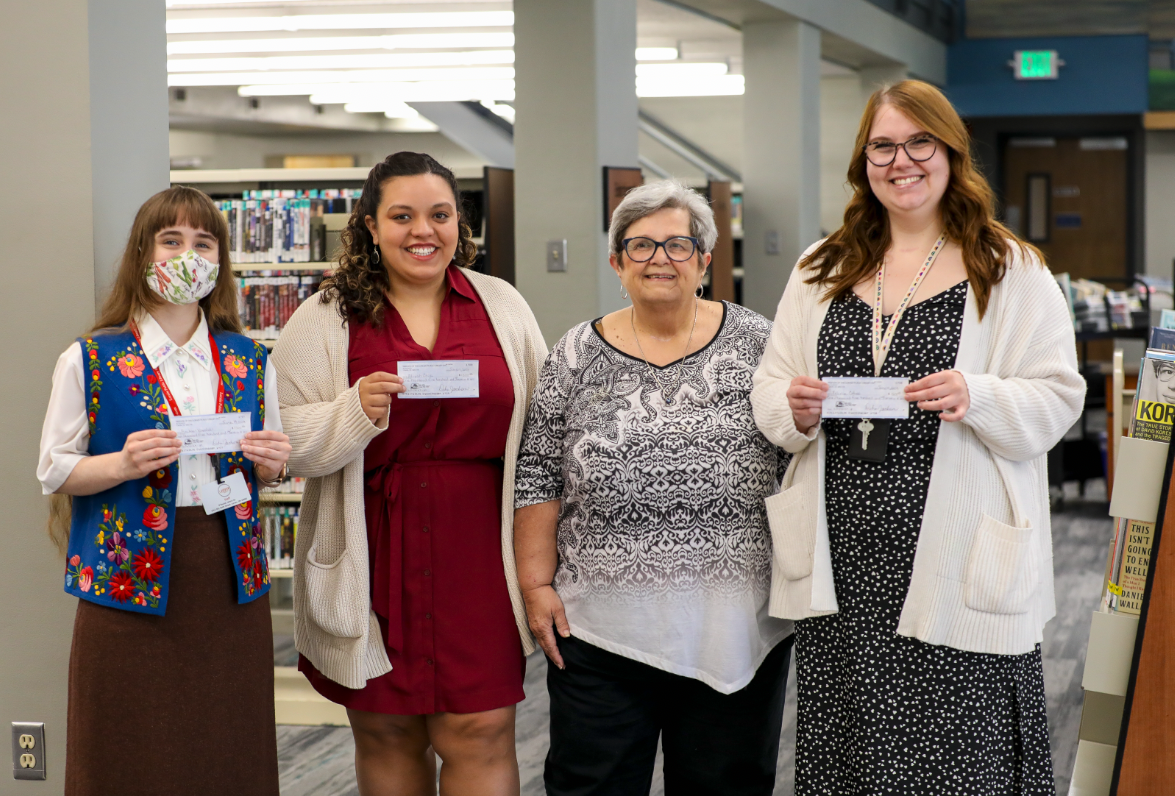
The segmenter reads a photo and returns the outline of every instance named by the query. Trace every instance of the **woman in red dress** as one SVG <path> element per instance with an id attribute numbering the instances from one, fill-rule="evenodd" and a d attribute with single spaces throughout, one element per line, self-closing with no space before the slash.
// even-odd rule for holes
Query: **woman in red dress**
<path id="1" fill-rule="evenodd" d="M 441 793 L 518 794 L 519 784 L 514 745 L 514 705 L 523 699 L 524 652 L 532 650 L 512 559 L 513 472 L 526 408 L 546 350 L 533 316 L 519 294 L 502 281 L 463 269 L 476 253 L 460 215 L 460 197 L 453 174 L 427 155 L 399 152 L 373 168 L 345 235 L 339 267 L 325 284 L 321 300 L 304 304 L 284 332 L 273 357 L 289 364 L 291 404 L 281 409 L 299 456 L 291 458 L 291 471 L 310 476 L 297 545 L 295 571 L 299 666 L 319 693 L 346 707 L 355 737 L 358 785 L 363 795 L 435 793 L 435 754 L 442 759 Z M 437 397 L 436 378 L 403 380 L 399 372 L 404 364 L 446 361 L 471 373 L 451 397 Z M 366 641 L 340 626 L 350 587 L 367 579 L 371 610 Z M 363 552 L 366 566 L 347 567 Z"/>

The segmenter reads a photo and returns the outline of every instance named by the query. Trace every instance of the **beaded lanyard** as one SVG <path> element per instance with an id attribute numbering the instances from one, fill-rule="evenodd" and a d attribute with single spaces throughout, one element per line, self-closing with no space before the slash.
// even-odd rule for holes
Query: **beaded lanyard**
<path id="1" fill-rule="evenodd" d="M 884 260 L 876 273 L 876 296 L 873 311 L 872 342 L 872 350 L 875 369 L 875 376 L 879 376 L 885 359 L 899 323 L 910 302 L 944 246 L 946 239 L 945 231 L 937 240 L 928 255 L 926 260 L 912 282 L 905 296 L 892 316 L 883 336 L 881 327 L 883 318 L 882 311 L 884 275 L 885 267 Z"/>

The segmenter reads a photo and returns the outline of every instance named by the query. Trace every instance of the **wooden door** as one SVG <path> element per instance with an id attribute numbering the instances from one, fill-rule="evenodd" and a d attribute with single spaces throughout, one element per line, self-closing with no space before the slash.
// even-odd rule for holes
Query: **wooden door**
<path id="1" fill-rule="evenodd" d="M 484 186 L 485 247 L 489 273 L 514 285 L 515 278 L 515 225 L 514 202 L 514 170 L 487 166 L 483 170 Z"/>
<path id="2" fill-rule="evenodd" d="M 1008 139 L 1004 154 L 1005 219 L 1012 230 L 1042 250 L 1053 273 L 1067 272 L 1074 278 L 1126 277 L 1128 273 L 1128 226 L 1127 197 L 1128 141 L 1125 137 L 1107 136 L 1099 137 L 1041 137 Z M 1111 284 L 1121 290 L 1124 284 Z"/>

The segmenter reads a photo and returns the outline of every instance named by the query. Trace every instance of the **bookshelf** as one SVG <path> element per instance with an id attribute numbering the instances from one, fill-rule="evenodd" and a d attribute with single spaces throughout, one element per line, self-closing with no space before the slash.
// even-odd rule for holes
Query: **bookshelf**
<path id="1" fill-rule="evenodd" d="M 1175 712 L 1175 480 L 1173 474 L 1175 447 L 1168 446 L 1145 591 L 1135 634 L 1110 790 L 1110 796 L 1140 796 L 1167 792 L 1175 778 L 1175 757 L 1168 751 L 1175 747 L 1175 725 L 1170 718 Z"/>

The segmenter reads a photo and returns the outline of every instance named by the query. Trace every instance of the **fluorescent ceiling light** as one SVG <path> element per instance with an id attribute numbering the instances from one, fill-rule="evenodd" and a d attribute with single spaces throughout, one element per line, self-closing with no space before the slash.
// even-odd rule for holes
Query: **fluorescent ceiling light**
<path id="1" fill-rule="evenodd" d="M 638 97 L 680 97 L 703 96 L 738 96 L 744 94 L 744 79 L 742 75 L 723 75 L 723 76 L 694 80 L 668 80 L 657 78 L 636 78 L 636 92 Z"/>
<path id="2" fill-rule="evenodd" d="M 386 100 L 362 100 L 344 104 L 344 111 L 351 113 L 364 113 L 381 112 L 388 118 L 394 118 L 409 119 L 421 116 L 418 112 L 402 101 L 384 99 Z"/>
<path id="3" fill-rule="evenodd" d="M 238 88 L 238 95 L 245 97 L 309 95 L 312 104 L 342 104 L 371 100 L 411 102 L 456 101 L 514 101 L 514 80 L 493 81 L 394 82 L 378 83 L 337 83 L 262 85 L 244 85 Z"/>
<path id="4" fill-rule="evenodd" d="M 636 59 L 639 61 L 674 61 L 680 56 L 676 47 L 638 47 L 636 50 Z"/>
<path id="5" fill-rule="evenodd" d="M 515 54 L 510 50 L 483 50 L 472 52 L 405 53 L 371 54 L 315 55 L 239 58 L 196 58 L 168 59 L 167 66 L 169 73 L 232 71 L 239 72 L 302 69 L 358 69 L 420 67 L 470 66 L 513 64 Z"/>
<path id="6" fill-rule="evenodd" d="M 330 50 L 508 48 L 514 47 L 514 33 L 478 33 L 407 34 L 376 36 L 336 37 L 331 36 L 187 41 L 168 42 L 167 55 L 198 54 L 223 54 L 277 52 L 304 52 Z"/>
<path id="7" fill-rule="evenodd" d="M 484 11 L 486 12 L 334 14 L 222 17 L 198 17 L 166 20 L 167 34 L 320 30 L 431 28 L 466 27 L 512 27 L 514 16 L 512 11 Z"/>
<path id="8" fill-rule="evenodd" d="M 249 3 L 255 5 L 257 4 L 257 0 L 166 0 L 166 7 L 182 6 L 187 5 L 225 5 Z M 282 0 L 282 5 L 300 1 L 304 2 L 312 0 Z"/>
<path id="9" fill-rule="evenodd" d="M 293 84 L 366 83 L 409 82 L 426 81 L 433 83 L 464 81 L 512 81 L 514 77 L 514 67 L 490 67 L 462 68 L 457 67 L 449 69 L 302 71 L 260 72 L 192 73 L 171 74 L 167 77 L 169 87 L 265 85 Z"/>
<path id="10" fill-rule="evenodd" d="M 728 69 L 727 64 L 719 62 L 698 62 L 700 63 L 636 64 L 636 74 L 638 78 L 645 78 L 671 80 L 684 80 L 703 79 L 727 75 Z"/>
<path id="11" fill-rule="evenodd" d="M 376 101 L 385 103 L 395 101 L 408 103 L 429 102 L 449 102 L 493 100 L 498 101 L 512 101 L 514 97 L 514 81 L 469 81 L 471 82 L 361 84 L 320 86 L 317 91 L 309 95 L 311 104 L 343 104 Z"/>

